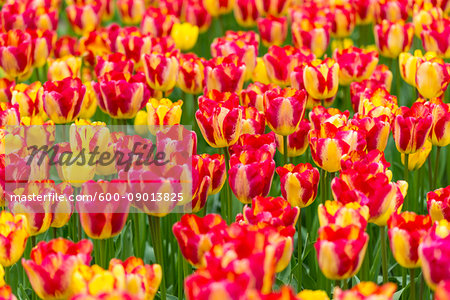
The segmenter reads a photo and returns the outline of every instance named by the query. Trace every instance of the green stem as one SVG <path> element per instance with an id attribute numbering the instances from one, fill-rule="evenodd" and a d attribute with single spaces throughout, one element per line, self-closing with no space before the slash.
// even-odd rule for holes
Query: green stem
<path id="1" fill-rule="evenodd" d="M 402 288 L 406 287 L 407 277 L 407 269 L 403 268 L 402 269 Z"/>
<path id="2" fill-rule="evenodd" d="M 343 279 L 343 290 L 347 290 L 348 288 L 348 280 L 347 279 Z M 351 280 L 351 279 L 352 278 L 348 279 Z"/>
<path id="3" fill-rule="evenodd" d="M 420 283 L 420 291 L 419 293 L 420 299 L 424 299 L 424 279 L 423 274 L 421 274 Z"/>
<path id="4" fill-rule="evenodd" d="M 4 267 L 4 280 L 7 285 L 11 285 L 11 282 L 10 284 L 9 279 L 10 267 Z"/>
<path id="5" fill-rule="evenodd" d="M 415 300 L 415 292 L 416 294 L 415 287 L 415 270 L 416 269 L 412 268 L 410 270 L 410 295 L 409 299 L 411 300 Z"/>
<path id="6" fill-rule="evenodd" d="M 162 246 L 161 231 L 161 227 L 160 218 L 152 215 L 148 215 L 150 229 L 151 231 L 151 237 L 154 251 L 157 263 L 161 266 L 163 276 L 162 277 L 160 288 L 161 292 L 161 300 L 166 300 L 166 286 L 164 269 L 164 255 Z"/>
<path id="7" fill-rule="evenodd" d="M 230 224 L 233 222 L 232 213 L 232 198 L 230 185 L 229 180 L 229 178 L 227 177 L 226 190 L 226 210 L 227 208 L 226 215 L 227 223 Z M 229 170 L 230 154 L 229 156 L 228 148 L 224 148 L 224 153 L 226 168 L 227 175 L 228 176 Z"/>
<path id="8" fill-rule="evenodd" d="M 302 234 L 301 215 L 301 211 L 300 209 L 299 218 L 297 224 L 297 252 L 298 264 L 297 271 L 298 291 L 302 291 L 302 282 L 303 262 L 302 253 L 303 247 Z"/>
<path id="9" fill-rule="evenodd" d="M 408 179 L 409 181 L 409 171 L 408 167 L 409 161 L 409 154 L 406 153 L 405 155 L 404 172 L 404 179 L 409 185 Z M 410 206 L 408 201 L 406 201 L 407 195 L 404 198 L 404 202 L 406 205 L 406 209 L 409 209 L 409 205 Z"/>
<path id="10" fill-rule="evenodd" d="M 141 257 L 140 253 L 139 244 L 139 240 L 141 237 L 140 233 L 139 235 L 139 231 L 138 214 L 136 213 L 131 213 L 132 220 L 133 226 L 133 233 L 134 253 L 136 257 Z"/>
<path id="11" fill-rule="evenodd" d="M 429 183 L 429 188 L 430 190 L 434 187 L 433 186 L 432 172 L 431 165 L 432 165 L 431 160 L 431 156 L 429 155 L 427 159 L 428 167 Z"/>
<path id="12" fill-rule="evenodd" d="M 284 164 L 288 164 L 288 136 L 283 136 L 283 152 L 284 160 Z"/>
<path id="13" fill-rule="evenodd" d="M 435 166 L 433 180 L 433 185 L 432 189 L 436 189 L 437 187 L 438 170 L 439 168 L 440 155 L 441 147 L 439 146 L 437 146 L 436 157 L 435 162 Z"/>
<path id="14" fill-rule="evenodd" d="M 382 252 L 382 267 L 383 283 L 387 283 L 388 281 L 388 270 L 387 255 L 386 236 L 386 228 L 385 226 L 381 226 L 380 229 L 380 233 Z"/>
<path id="15" fill-rule="evenodd" d="M 56 239 L 58 235 L 57 234 L 57 228 L 56 227 L 52 227 L 52 238 L 55 239 Z"/>
<path id="16" fill-rule="evenodd" d="M 100 266 L 106 269 L 107 268 L 106 263 L 106 240 L 104 239 L 100 239 L 100 261 L 101 265 Z"/>

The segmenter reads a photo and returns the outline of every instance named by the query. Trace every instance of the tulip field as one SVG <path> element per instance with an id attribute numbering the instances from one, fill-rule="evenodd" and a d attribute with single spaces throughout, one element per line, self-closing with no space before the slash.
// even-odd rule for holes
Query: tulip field
<path id="1" fill-rule="evenodd" d="M 28 299 L 63 300 L 331 300 L 450 300 L 450 43 L 450 0 L 0 0 L 0 300 Z"/>

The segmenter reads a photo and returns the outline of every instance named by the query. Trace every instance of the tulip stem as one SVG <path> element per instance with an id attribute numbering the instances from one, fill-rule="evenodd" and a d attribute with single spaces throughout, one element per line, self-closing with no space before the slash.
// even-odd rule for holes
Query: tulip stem
<path id="1" fill-rule="evenodd" d="M 380 233 L 382 252 L 382 267 L 383 283 L 387 283 L 388 281 L 388 271 L 387 254 L 386 235 L 386 228 L 385 226 L 381 226 L 380 229 Z"/>
<path id="2" fill-rule="evenodd" d="M 416 269 L 412 268 L 410 270 L 410 295 L 409 299 L 411 300 L 415 300 L 415 270 Z"/>
<path id="3" fill-rule="evenodd" d="M 229 166 L 230 156 L 227 147 L 223 148 L 227 175 L 227 179 L 228 183 L 226 185 L 226 214 L 227 224 L 231 224 L 233 220 L 232 217 L 232 200 L 231 191 L 228 174 L 229 172 Z"/>
<path id="4" fill-rule="evenodd" d="M 439 146 L 437 146 L 436 156 L 435 165 L 433 180 L 433 184 L 432 189 L 436 189 L 437 187 L 437 183 L 438 171 L 439 167 L 440 155 L 441 147 Z"/>
<path id="5" fill-rule="evenodd" d="M 283 136 L 283 147 L 284 163 L 285 165 L 288 164 L 288 136 Z"/>
<path id="6" fill-rule="evenodd" d="M 408 167 L 409 161 L 409 154 L 405 153 L 405 157 L 404 172 L 404 179 L 407 183 L 409 179 L 409 171 Z M 405 195 L 404 200 L 404 204 L 406 201 L 406 209 L 409 209 L 410 207 L 408 200 L 407 202 L 406 199 L 407 195 Z"/>
<path id="7" fill-rule="evenodd" d="M 434 187 L 433 186 L 432 172 L 431 165 L 432 165 L 431 160 L 431 156 L 429 155 L 427 159 L 428 167 L 429 183 L 429 188 L 430 190 Z"/>
<path id="8" fill-rule="evenodd" d="M 166 300 L 166 288 L 165 277 L 164 266 L 164 255 L 162 246 L 161 231 L 161 227 L 160 218 L 152 215 L 148 215 L 149 225 L 151 233 L 151 239 L 152 239 L 154 254 L 155 252 L 156 261 L 161 267 L 163 276 L 162 277 L 160 288 L 161 294 L 161 300 Z"/>
<path id="9" fill-rule="evenodd" d="M 297 255 L 298 259 L 297 274 L 297 283 L 298 281 L 297 287 L 298 285 L 297 290 L 300 291 L 302 290 L 302 281 L 303 261 L 302 254 L 303 246 L 302 235 L 301 214 L 301 210 L 299 207 L 300 212 L 299 213 L 299 218 L 297 222 L 298 229 L 297 230 L 297 240 L 298 238 L 297 245 Z"/>
<path id="10" fill-rule="evenodd" d="M 106 240 L 104 239 L 100 239 L 100 261 L 101 267 L 106 269 L 107 268 L 106 263 Z"/>

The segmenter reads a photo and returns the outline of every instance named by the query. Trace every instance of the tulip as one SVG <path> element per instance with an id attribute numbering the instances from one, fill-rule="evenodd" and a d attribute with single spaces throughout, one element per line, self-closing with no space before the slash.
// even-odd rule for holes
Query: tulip
<path id="1" fill-rule="evenodd" d="M 306 163 L 295 166 L 291 164 L 288 164 L 282 167 L 276 169 L 277 173 L 280 177 L 281 188 L 281 192 L 284 198 L 293 206 L 303 208 L 308 206 L 316 199 L 319 180 L 319 171 L 310 164 Z"/>
<path id="2" fill-rule="evenodd" d="M 339 83 L 342 85 L 350 85 L 351 82 L 356 81 L 361 81 L 369 78 L 374 71 L 378 62 L 378 53 L 374 51 L 365 50 L 354 47 L 352 47 L 342 50 L 335 50 L 333 57 L 335 61 L 339 64 Z"/>
<path id="3" fill-rule="evenodd" d="M 396 58 L 403 52 L 408 52 L 411 46 L 414 33 L 414 29 L 412 23 L 406 23 L 406 24 L 402 21 L 394 22 L 390 22 L 384 19 L 381 24 L 377 24 L 374 29 L 375 33 L 375 41 L 380 53 L 384 56 L 392 58 Z"/>
<path id="4" fill-rule="evenodd" d="M 390 131 L 390 124 L 389 120 L 387 116 L 382 116 L 373 118 L 369 117 L 364 117 L 357 115 L 349 122 L 366 132 L 365 136 L 367 147 L 367 151 L 377 149 L 381 151 L 384 151 L 387 145 L 388 140 Z"/>
<path id="5" fill-rule="evenodd" d="M 81 78 L 81 74 L 80 70 L 81 70 L 82 61 L 81 57 L 67 56 L 59 59 L 52 60 L 54 59 L 49 59 L 48 62 L 49 64 L 47 76 L 49 80 L 54 81 L 58 81 L 62 80 L 67 77 L 76 78 L 76 77 Z"/>
<path id="6" fill-rule="evenodd" d="M 327 23 L 323 24 L 319 22 L 313 22 L 309 20 L 299 22 L 293 22 L 291 26 L 292 36 L 293 41 L 294 45 L 298 48 L 305 47 L 311 50 L 312 53 L 317 57 L 322 57 L 328 47 L 330 39 L 330 27 Z"/>
<path id="7" fill-rule="evenodd" d="M 47 242 L 39 242 L 37 246 L 32 249 L 29 260 L 22 258 L 22 264 L 30 281 L 32 288 L 41 299 L 55 299 L 68 298 L 71 292 L 72 276 L 77 268 L 81 265 L 90 263 L 93 246 L 89 240 L 82 240 L 77 243 L 61 238 L 57 238 Z"/>
<path id="8" fill-rule="evenodd" d="M 371 23 L 375 20 L 374 19 L 375 1 L 371 0 L 358 0 L 354 2 L 353 3 L 354 8 L 356 11 L 356 24 L 361 25 L 366 25 Z"/>
<path id="9" fill-rule="evenodd" d="M 17 299 L 12 293 L 11 287 L 8 285 L 4 285 L 0 287 L 0 295 L 2 299 L 9 300 L 17 300 Z"/>
<path id="10" fill-rule="evenodd" d="M 350 128 L 340 127 L 342 128 L 337 127 L 331 123 L 325 123 L 320 126 L 320 129 L 311 130 L 309 134 L 309 144 L 311 151 L 312 158 L 317 165 L 328 172 L 335 172 L 341 170 L 340 161 L 343 156 L 353 150 L 361 150 L 365 148 L 366 144 L 364 137 L 364 133 L 360 130 L 355 130 Z"/>
<path id="11" fill-rule="evenodd" d="M 414 87 L 416 86 L 416 74 L 417 70 L 418 62 L 423 55 L 421 50 L 415 50 L 413 54 L 406 52 L 399 54 L 399 66 L 400 74 L 404 81 L 410 85 Z M 425 55 L 432 57 L 432 53 L 426 53 Z"/>
<path id="12" fill-rule="evenodd" d="M 436 53 L 441 57 L 449 59 L 450 55 L 450 42 L 448 41 L 450 21 L 446 18 L 442 18 L 432 22 L 429 26 L 423 26 L 423 30 L 421 33 L 421 37 L 423 48 L 427 51 L 432 51 Z"/>
<path id="13" fill-rule="evenodd" d="M 208 30 L 210 26 L 212 21 L 212 17 L 208 12 L 203 5 L 203 0 L 192 0 L 188 1 L 185 7 L 185 16 L 186 22 L 188 22 L 199 27 L 199 33 L 203 33 Z"/>
<path id="14" fill-rule="evenodd" d="M 431 99 L 435 97 L 439 97 L 444 94 L 450 82 L 450 76 L 448 66 L 444 63 L 442 59 L 436 58 L 431 55 L 428 58 L 426 54 L 424 57 L 419 59 L 417 63 L 417 68 L 415 80 L 415 85 L 420 95 L 428 99 Z"/>
<path id="15" fill-rule="evenodd" d="M 74 37 L 68 36 L 60 36 L 55 43 L 55 45 L 53 51 L 56 59 L 62 58 L 66 56 L 75 56 L 80 54 L 78 50 L 78 39 Z"/>
<path id="16" fill-rule="evenodd" d="M 244 106 L 242 116 L 242 127 L 241 134 L 264 134 L 265 128 L 265 118 L 263 113 L 258 111 L 255 107 L 249 107 L 245 108 Z"/>
<path id="17" fill-rule="evenodd" d="M 265 64 L 264 59 L 260 57 L 257 57 L 256 60 L 256 64 L 255 69 L 254 69 L 252 74 L 252 78 L 251 78 L 253 82 L 259 82 L 263 84 L 270 84 L 270 80 L 268 76 L 267 70 Z"/>
<path id="18" fill-rule="evenodd" d="M 113 180 L 110 182 L 100 180 L 97 182 L 91 180 L 84 183 L 81 190 L 82 195 L 88 195 L 92 196 L 93 201 L 85 202 L 79 201 L 75 204 L 80 217 L 80 223 L 86 235 L 93 239 L 105 239 L 113 237 L 119 234 L 123 228 L 127 219 L 129 206 L 131 204 L 126 200 L 122 200 L 121 195 L 125 195 L 126 185 L 121 180 Z M 106 203 L 97 195 L 103 194 L 106 200 L 108 194 L 112 196 L 114 200 L 108 203 Z M 118 194 L 120 197 L 119 201 L 115 200 Z"/>
<path id="19" fill-rule="evenodd" d="M 230 159 L 230 168 L 228 172 L 229 178 L 229 182 L 231 189 L 238 199 L 240 201 L 245 204 L 250 203 L 255 196 L 266 196 L 270 190 L 275 169 L 275 162 L 269 152 L 255 151 L 245 151 L 239 154 L 232 155 Z"/>
<path id="20" fill-rule="evenodd" d="M 427 2 L 422 5 L 414 5 L 412 19 L 414 26 L 415 34 L 419 39 L 423 30 L 437 21 L 443 19 L 443 13 L 441 8 L 437 7 L 428 2 Z M 426 51 L 432 51 L 431 49 Z"/>
<path id="21" fill-rule="evenodd" d="M 322 272 L 327 278 L 335 280 L 340 280 L 349 278 L 353 276 L 359 271 L 367 248 L 369 236 L 364 230 L 354 225 L 343 227 L 332 225 L 319 228 L 318 238 L 315 244 L 319 266 Z"/>
<path id="22" fill-rule="evenodd" d="M 274 16 L 280 16 L 285 15 L 290 4 L 290 0 L 255 0 L 258 11 L 261 16 L 271 15 Z"/>
<path id="23" fill-rule="evenodd" d="M 438 284 L 443 281 L 450 279 L 450 257 L 446 254 L 450 249 L 450 226 L 448 222 L 442 219 L 439 223 L 436 222 L 428 234 L 423 240 L 419 247 L 419 256 L 422 263 L 422 271 L 426 282 L 431 289 L 435 290 Z"/>
<path id="24" fill-rule="evenodd" d="M 119 119 L 127 119 L 134 118 L 139 110 L 143 108 L 150 95 L 150 93 L 146 85 L 145 80 L 141 73 L 134 75 L 120 73 L 115 71 L 111 71 L 105 75 L 98 78 L 99 82 L 91 82 L 96 95 L 100 109 L 114 118 Z"/>
<path id="25" fill-rule="evenodd" d="M 450 222 L 450 186 L 446 186 L 448 187 L 438 189 L 427 193 L 427 208 L 433 222 L 440 221 L 444 219 Z"/>
<path id="26" fill-rule="evenodd" d="M 391 22 L 395 22 L 401 20 L 407 21 L 408 17 L 408 1 L 402 0 L 398 1 L 388 0 L 384 0 L 380 1 L 375 1 L 375 21 L 380 24 L 384 19 Z"/>
<path id="27" fill-rule="evenodd" d="M 4 128 L 6 126 L 16 126 L 20 124 L 20 118 L 19 105 L 17 104 L 11 105 L 13 104 L 7 103 L 0 103 L 0 127 Z"/>
<path id="28" fill-rule="evenodd" d="M 118 53 L 119 52 L 126 55 L 126 59 L 131 60 L 137 65 L 141 66 L 144 62 L 142 59 L 142 55 L 152 52 L 151 50 L 152 42 L 151 38 L 148 36 L 143 36 L 135 34 L 131 35 L 125 34 L 125 36 L 119 35 L 115 43 L 116 48 Z M 120 70 L 115 69 L 116 72 Z"/>
<path id="29" fill-rule="evenodd" d="M 73 190 L 70 184 L 66 182 L 59 183 L 61 184 L 56 185 L 54 189 L 56 193 L 59 197 L 63 196 L 63 200 L 53 202 L 51 205 L 52 216 L 52 220 L 50 226 L 54 228 L 61 228 L 68 223 L 72 215 L 74 209 L 73 205 L 69 200 L 69 196 L 73 194 Z"/>
<path id="30" fill-rule="evenodd" d="M 327 200 L 324 204 L 319 204 L 318 211 L 319 223 L 321 227 L 328 226 L 331 224 L 334 224 L 341 227 L 347 227 L 345 226 L 355 225 L 363 229 L 366 228 L 369 217 L 369 209 L 366 205 L 361 206 L 359 203 L 353 202 L 343 204 L 337 201 L 331 201 Z"/>
<path id="31" fill-rule="evenodd" d="M 338 125 L 336 122 L 338 120 L 342 120 L 342 125 L 347 123 L 350 115 L 349 111 L 345 111 L 343 112 L 338 109 L 330 107 L 331 108 L 326 108 L 322 106 L 315 106 L 308 115 L 311 121 L 312 129 L 319 129 L 322 124 L 326 122 L 332 123 Z"/>
<path id="32" fill-rule="evenodd" d="M 234 14 L 234 16 L 238 24 L 243 27 L 252 27 L 256 25 L 256 22 L 259 16 L 259 13 L 256 6 L 256 0 L 236 0 L 236 3 L 233 10 Z"/>
<path id="33" fill-rule="evenodd" d="M 447 281 L 442 281 L 438 286 L 435 292 L 435 299 L 438 300 L 444 300 L 449 298 L 450 296 L 450 280 L 445 280 Z"/>
<path id="34" fill-rule="evenodd" d="M 148 83 L 151 88 L 165 92 L 166 92 L 174 88 L 177 80 L 178 68 L 179 64 L 175 53 L 168 53 L 164 54 L 143 54 L 142 59 L 144 66 L 145 75 Z"/>
<path id="35" fill-rule="evenodd" d="M 206 267 L 206 263 L 204 255 L 207 252 L 214 246 L 219 243 L 222 243 L 225 235 L 225 231 L 227 227 L 226 223 L 219 215 L 209 214 L 202 218 L 195 215 L 184 214 L 179 222 L 175 223 L 172 230 L 179 245 L 181 252 L 186 260 L 197 268 Z"/>
<path id="36" fill-rule="evenodd" d="M 60 81 L 47 81 L 43 86 L 42 100 L 44 104 L 44 110 L 51 120 L 58 124 L 67 123 L 72 122 L 80 113 L 83 100 L 85 95 L 86 89 L 79 78 L 72 79 L 68 77 Z"/>
<path id="37" fill-rule="evenodd" d="M 398 109 L 397 101 L 397 97 L 389 94 L 386 88 L 381 87 L 373 90 L 366 89 L 364 93 L 361 95 L 361 99 L 359 105 L 358 112 L 361 116 L 365 116 L 374 118 L 382 116 L 387 116 L 390 123 L 394 121 L 396 113 Z"/>
<path id="38" fill-rule="evenodd" d="M 343 203 L 354 202 L 358 202 L 359 204 L 368 206 L 370 215 L 369 222 L 377 224 L 379 226 L 385 226 L 390 216 L 401 209 L 404 197 L 407 191 L 408 185 L 405 181 L 399 181 L 395 183 L 390 181 L 391 174 L 385 171 L 379 169 L 377 165 L 362 162 L 354 165 L 350 168 L 346 168 L 342 170 L 340 176 L 333 179 L 331 186 L 334 199 Z"/>
<path id="39" fill-rule="evenodd" d="M 203 83 L 205 75 L 204 70 L 204 59 L 200 58 L 193 54 L 181 54 L 179 61 L 179 67 L 177 81 L 177 85 L 183 92 L 196 95 L 203 91 L 204 83 Z"/>
<path id="40" fill-rule="evenodd" d="M 423 146 L 416 152 L 408 155 L 408 170 L 411 171 L 420 169 L 423 165 L 431 152 L 432 148 L 432 143 L 427 140 L 426 140 Z M 401 161 L 404 166 L 405 164 L 405 154 L 401 152 Z"/>
<path id="41" fill-rule="evenodd" d="M 101 56 L 97 57 L 97 63 L 95 66 L 95 76 L 99 77 L 103 76 L 111 71 L 115 71 L 132 74 L 133 73 L 134 67 L 134 63 L 132 60 L 128 60 L 124 54 L 120 53 L 112 53 L 114 54 L 109 54 L 105 56 Z"/>
<path id="42" fill-rule="evenodd" d="M 45 200 L 40 202 L 11 200 L 13 199 L 12 197 L 8 204 L 10 211 L 15 215 L 22 215 L 26 220 L 27 226 L 25 226 L 30 236 L 35 236 L 48 230 L 51 224 L 52 219 L 51 204 L 50 200 Z M 43 197 L 55 191 L 51 187 L 51 183 L 46 180 L 39 181 L 39 180 L 28 181 L 25 187 L 13 190 L 15 196 L 28 197 L 28 195 L 34 195 Z"/>
<path id="43" fill-rule="evenodd" d="M 14 79 L 18 77 L 26 77 L 31 70 L 33 57 L 31 36 L 27 33 L 20 30 L 13 30 L 0 34 L 0 65 L 8 77 Z"/>
<path id="44" fill-rule="evenodd" d="M 421 263 L 419 257 L 418 248 L 427 234 L 432 224 L 430 216 L 421 216 L 411 212 L 404 212 L 400 214 L 393 214 L 388 221 L 388 234 L 393 255 L 395 259 L 402 267 L 410 269 L 420 267 Z"/>
<path id="45" fill-rule="evenodd" d="M 162 275 L 162 271 L 161 266 L 157 264 L 149 265 L 145 264 L 141 258 L 129 257 L 124 261 L 114 258 L 110 261 L 109 266 L 109 270 L 115 273 L 117 269 L 120 271 L 124 270 L 126 277 L 138 277 L 142 280 L 145 291 L 145 299 L 153 299 L 157 292 L 161 281 Z"/>
<path id="46" fill-rule="evenodd" d="M 0 255 L 0 266 L 8 267 L 16 263 L 24 253 L 25 248 L 28 236 L 29 236 L 27 229 L 27 221 L 24 215 L 18 214 L 19 215 L 14 215 L 6 211 L 2 211 L 0 214 L 0 226 L 1 230 L 0 239 L 1 248 Z"/>
<path id="47" fill-rule="evenodd" d="M 162 129 L 166 126 L 180 124 L 182 110 L 181 107 L 184 101 L 180 100 L 173 103 L 168 99 L 164 98 L 160 100 L 153 98 L 146 104 L 146 107 L 148 116 L 147 123 L 149 127 L 149 131 L 155 134 L 157 130 Z"/>
<path id="48" fill-rule="evenodd" d="M 300 215 L 300 209 L 297 207 L 292 207 L 286 200 L 281 197 L 273 198 L 275 197 L 268 197 L 266 198 L 259 196 L 252 199 L 252 206 L 245 205 L 244 207 L 242 216 L 243 222 L 253 225 L 255 225 L 259 228 L 270 227 L 274 227 L 284 236 L 289 237 L 293 237 L 295 230 L 295 226 Z"/>
<path id="49" fill-rule="evenodd" d="M 88 4 L 84 5 L 73 4 L 66 7 L 66 14 L 71 26 L 75 33 L 79 35 L 85 35 L 97 29 L 100 24 L 100 14 L 101 6 L 99 5 Z"/>
<path id="50" fill-rule="evenodd" d="M 331 36 L 338 38 L 344 38 L 349 36 L 353 31 L 355 27 L 356 23 L 356 12 L 353 6 L 350 3 L 342 1 L 341 3 L 337 2 L 331 5 L 328 9 L 327 16 L 330 21 L 331 25 Z"/>
<path id="51" fill-rule="evenodd" d="M 240 95 L 241 104 L 245 107 L 255 107 L 259 112 L 264 112 L 264 100 L 263 96 L 266 91 L 276 88 L 276 84 L 264 84 L 259 82 L 255 82 L 249 84 L 246 89 L 241 90 Z"/>
<path id="52" fill-rule="evenodd" d="M 258 41 L 244 41 L 244 37 L 229 37 L 225 36 L 224 38 L 219 38 L 215 39 L 211 45 L 211 52 L 213 57 L 223 56 L 227 56 L 231 54 L 236 54 L 240 61 L 244 63 L 246 67 L 245 80 L 251 79 L 253 73 L 256 66 L 259 43 Z"/>
<path id="53" fill-rule="evenodd" d="M 264 46 L 268 47 L 274 45 L 281 46 L 285 40 L 287 36 L 287 17 L 275 17 L 270 15 L 265 18 L 258 18 L 257 23 L 259 32 L 263 42 Z"/>
<path id="54" fill-rule="evenodd" d="M 380 286 L 373 282 L 360 282 L 355 286 L 348 290 L 344 291 L 337 287 L 335 288 L 334 293 L 334 300 L 343 300 L 347 299 L 362 300 L 376 299 L 383 300 L 392 300 L 397 289 L 396 283 L 389 282 Z"/>
<path id="55" fill-rule="evenodd" d="M 221 92 L 232 92 L 237 93 L 242 89 L 245 77 L 246 67 L 243 62 L 241 62 L 236 54 L 231 54 L 225 57 L 217 57 L 205 63 L 205 76 L 206 84 L 205 88 L 208 90 L 217 90 Z"/>
<path id="56" fill-rule="evenodd" d="M 146 35 L 150 34 L 155 37 L 161 37 L 170 35 L 173 25 L 179 21 L 174 15 L 170 13 L 166 13 L 162 8 L 157 8 L 151 7 L 146 10 L 140 27 L 142 34 Z"/>
<path id="57" fill-rule="evenodd" d="M 145 4 L 144 0 L 117 0 L 117 6 L 120 17 L 123 23 L 127 25 L 139 24 L 142 20 L 145 9 Z"/>
<path id="58" fill-rule="evenodd" d="M 28 30 L 27 32 L 29 33 L 32 40 L 32 51 L 33 67 L 39 68 L 45 65 L 46 62 L 52 51 L 53 46 L 56 41 L 56 32 L 48 30 Z"/>
<path id="59" fill-rule="evenodd" d="M 213 195 L 218 193 L 222 188 L 224 184 L 226 179 L 226 175 L 225 160 L 223 155 L 215 154 L 211 155 L 207 154 L 194 155 L 194 161 L 193 165 L 200 169 L 200 174 L 205 174 L 205 176 L 209 176 L 211 180 L 211 184 L 208 193 L 209 195 Z"/>
<path id="60" fill-rule="evenodd" d="M 324 291 L 320 290 L 307 290 L 305 289 L 303 290 L 297 294 L 297 299 L 300 300 L 329 300 L 328 294 Z"/>
<path id="61" fill-rule="evenodd" d="M 314 55 L 307 52 L 310 50 L 305 50 L 305 48 L 300 49 L 300 50 L 291 46 L 277 47 L 279 46 L 272 46 L 268 49 L 268 53 L 263 57 L 268 76 L 271 82 L 276 84 L 280 86 L 285 86 L 290 85 L 290 75 L 294 68 L 302 62 L 308 62 L 314 60 Z"/>
<path id="62" fill-rule="evenodd" d="M 0 102 L 10 102 L 12 97 L 12 93 L 11 90 L 14 89 L 15 85 L 16 84 L 14 80 L 9 80 L 6 78 L 1 78 L 0 81 Z"/>
<path id="63" fill-rule="evenodd" d="M 338 88 L 338 83 L 339 65 L 332 59 L 326 59 L 323 61 L 315 60 L 305 66 L 303 75 L 303 79 L 305 86 L 305 88 L 309 95 L 316 99 L 324 99 L 333 97 L 336 95 Z"/>
<path id="64" fill-rule="evenodd" d="M 415 102 L 411 108 L 405 107 L 400 107 L 397 112 L 392 130 L 393 130 L 395 143 L 398 151 L 406 154 L 415 153 L 424 146 L 425 141 L 429 134 L 432 124 L 432 115 L 430 109 L 420 102 Z"/>
<path id="65" fill-rule="evenodd" d="M 276 150 L 276 138 L 274 132 L 269 133 L 260 135 L 257 134 L 253 135 L 249 134 L 245 134 L 241 135 L 236 143 L 229 148 L 230 155 L 239 154 L 247 150 L 260 150 L 264 152 L 268 151 L 274 158 Z"/>
<path id="66" fill-rule="evenodd" d="M 197 26 L 191 24 L 186 22 L 181 24 L 176 22 L 172 28 L 171 35 L 175 42 L 176 47 L 182 51 L 186 51 L 192 49 L 195 45 L 197 41 L 199 30 Z"/>
<path id="67" fill-rule="evenodd" d="M 295 157 L 300 156 L 305 153 L 308 147 L 308 134 L 311 129 L 311 124 L 307 119 L 303 119 L 300 123 L 296 131 L 287 137 L 287 146 L 288 154 L 287 152 L 288 157 Z M 277 140 L 278 144 L 277 148 L 280 153 L 284 156 L 284 144 L 283 137 L 279 135 L 276 135 Z"/>
<path id="68" fill-rule="evenodd" d="M 450 144 L 450 106 L 445 103 L 439 103 L 441 104 L 434 105 L 432 109 L 432 117 L 433 121 L 432 126 L 430 133 L 431 143 L 439 147 L 444 147 Z"/>
<path id="69" fill-rule="evenodd" d="M 229 13 L 233 8 L 235 1 L 233 0 L 226 0 L 222 1 L 214 0 L 203 0 L 203 5 L 211 16 L 216 17 Z"/>
<path id="70" fill-rule="evenodd" d="M 267 124 L 271 130 L 280 135 L 287 136 L 295 132 L 303 118 L 306 106 L 306 93 L 303 89 L 299 91 L 291 88 L 280 89 L 282 88 L 276 88 L 264 93 L 264 110 Z"/>
<path id="71" fill-rule="evenodd" d="M 215 148 L 220 148 L 227 147 L 236 143 L 240 135 L 242 126 L 242 108 L 237 107 L 238 99 L 236 94 L 228 93 L 220 93 L 223 97 L 227 95 L 233 97 L 226 100 L 222 103 L 206 98 L 203 100 L 199 98 L 199 108 L 195 115 L 198 124 L 203 136 L 209 145 Z M 234 96 L 236 100 L 231 100 Z"/>
<path id="72" fill-rule="evenodd" d="M 79 53 L 83 54 L 84 62 L 88 63 L 90 66 L 94 66 L 96 64 L 96 60 L 97 56 L 102 56 L 106 55 L 110 53 L 113 46 L 108 40 L 108 36 L 100 31 L 93 31 L 86 35 L 85 35 L 79 39 L 79 45 L 78 47 Z"/>

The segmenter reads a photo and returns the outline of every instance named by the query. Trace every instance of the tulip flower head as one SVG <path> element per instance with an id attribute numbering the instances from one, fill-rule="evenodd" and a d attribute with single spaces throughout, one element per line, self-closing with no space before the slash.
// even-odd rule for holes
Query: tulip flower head
<path id="1" fill-rule="evenodd" d="M 384 20 L 381 24 L 377 24 L 374 29 L 375 33 L 375 41 L 380 53 L 384 56 L 392 58 L 396 58 L 403 52 L 408 52 L 411 46 L 414 32 L 413 24 L 409 23 L 404 23 L 403 21 L 399 21 L 394 23 Z"/>
<path id="2" fill-rule="evenodd" d="M 404 212 L 400 214 L 393 214 L 388 221 L 388 234 L 393 255 L 396 260 L 402 267 L 409 268 L 415 268 L 420 267 L 421 262 L 420 261 L 418 252 L 418 248 L 431 227 L 432 224 L 430 216 L 421 216 L 411 212 Z"/>
<path id="3" fill-rule="evenodd" d="M 418 60 L 417 64 L 417 68 L 415 80 L 415 85 L 420 95 L 427 99 L 431 99 L 433 98 L 442 96 L 445 92 L 450 82 L 450 73 L 448 65 L 442 59 L 435 57 L 435 53 L 430 55 L 426 55 Z"/>
<path id="4" fill-rule="evenodd" d="M 295 166 L 291 164 L 288 164 L 282 167 L 277 167 L 276 171 L 280 178 L 281 188 L 281 192 L 283 196 L 292 206 L 302 208 L 309 206 L 316 198 L 319 180 L 320 176 L 319 171 L 310 164 L 306 163 Z"/>
<path id="5" fill-rule="evenodd" d="M 32 62 L 32 40 L 29 34 L 20 30 L 12 30 L 5 33 L 0 34 L 0 65 L 8 77 L 12 79 L 19 77 L 27 76 L 27 73 L 31 70 Z"/>
<path id="6" fill-rule="evenodd" d="M 365 50 L 355 47 L 351 47 L 343 50 L 336 49 L 333 55 L 334 60 L 339 64 L 339 83 L 342 85 L 350 85 L 351 82 L 356 81 L 361 81 L 370 77 L 374 71 L 378 62 L 378 53 L 375 51 Z"/>
<path id="7" fill-rule="evenodd" d="M 28 224 L 26 219 L 22 214 L 14 215 L 6 211 L 2 211 L 0 214 L 0 226 L 1 230 L 0 239 L 1 248 L 0 253 L 0 266 L 8 267 L 16 263 L 24 253 L 25 248 L 28 236 L 29 236 L 27 228 Z"/>
<path id="8" fill-rule="evenodd" d="M 343 204 L 337 201 L 331 201 L 327 200 L 324 204 L 320 204 L 318 208 L 318 212 L 319 222 L 321 227 L 326 226 L 333 224 L 343 227 L 354 225 L 358 226 L 363 229 L 366 228 L 369 217 L 369 208 L 366 206 L 362 206 L 358 203 L 354 202 Z"/>
<path id="9" fill-rule="evenodd" d="M 429 214 L 433 222 L 440 221 L 444 219 L 450 222 L 450 186 L 446 186 L 448 187 L 438 189 L 427 193 L 427 206 Z"/>
<path id="10" fill-rule="evenodd" d="M 334 280 L 338 280 L 350 278 L 359 271 L 367 248 L 369 238 L 368 234 L 364 232 L 364 230 L 354 225 L 343 227 L 335 225 L 331 225 L 319 228 L 318 238 L 315 244 L 319 266 L 321 270 L 327 278 Z"/>
<path id="11" fill-rule="evenodd" d="M 339 300 L 351 299 L 358 300 L 367 300 L 371 299 L 388 300 L 392 300 L 397 289 L 396 283 L 389 282 L 380 286 L 373 282 L 360 282 L 360 283 L 348 290 L 344 291 L 337 287 L 335 288 L 334 293 L 334 299 Z"/>

